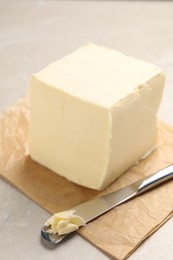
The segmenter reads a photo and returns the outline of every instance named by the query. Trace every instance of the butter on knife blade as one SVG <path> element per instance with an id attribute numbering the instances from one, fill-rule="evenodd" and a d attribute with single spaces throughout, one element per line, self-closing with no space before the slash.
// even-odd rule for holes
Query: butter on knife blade
<path id="1" fill-rule="evenodd" d="M 72 232 L 76 230 L 80 227 L 85 225 L 85 221 L 79 216 L 74 214 L 75 212 L 75 210 L 69 210 L 57 213 L 56 213 L 47 220 L 44 225 L 47 227 L 48 227 L 47 232 L 50 233 L 62 235 L 63 234 L 67 234 Z"/>

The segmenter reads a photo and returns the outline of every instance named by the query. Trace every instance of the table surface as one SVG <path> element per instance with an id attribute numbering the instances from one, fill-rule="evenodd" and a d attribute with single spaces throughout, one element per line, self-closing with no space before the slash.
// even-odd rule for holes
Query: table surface
<path id="1" fill-rule="evenodd" d="M 88 42 L 104 45 L 141 59 L 151 62 L 163 68 L 167 79 L 162 103 L 158 115 L 159 119 L 173 125 L 173 9 L 173 2 L 169 1 L 144 1 L 75 1 L 5 1 L 0 3 L 0 110 L 2 111 L 22 97 L 26 96 L 28 91 L 28 81 L 31 74 L 40 70 L 50 63 L 60 58 Z M 31 259 L 35 260 L 44 259 L 82 259 L 110 259 L 100 251 L 76 234 L 69 240 L 57 247 L 45 244 L 40 238 L 40 228 L 49 215 L 47 212 L 16 189 L 0 178 L 0 255 L 2 260 L 20 259 L 24 260 Z M 129 259 L 134 260 L 138 259 L 171 260 L 173 253 L 173 219 L 171 219 L 140 246 Z"/>

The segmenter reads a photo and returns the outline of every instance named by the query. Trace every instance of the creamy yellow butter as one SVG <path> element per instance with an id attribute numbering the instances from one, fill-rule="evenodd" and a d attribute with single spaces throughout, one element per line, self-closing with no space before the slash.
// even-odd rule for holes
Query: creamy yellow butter
<path id="1" fill-rule="evenodd" d="M 162 70 L 154 65 L 110 49 L 92 44 L 88 44 L 69 55 L 51 64 L 41 71 L 32 76 L 30 84 L 31 116 L 29 138 L 29 148 L 31 157 L 36 161 L 57 173 L 76 183 L 93 189 L 102 190 L 143 157 L 156 146 L 157 134 L 157 119 L 156 115 L 161 101 L 164 84 L 164 76 Z"/>
<path id="2" fill-rule="evenodd" d="M 85 225 L 85 221 L 79 216 L 74 214 L 76 212 L 73 210 L 68 210 L 62 212 L 56 213 L 47 220 L 44 225 L 47 227 L 48 227 L 47 232 L 50 233 L 57 234 L 61 235 L 70 233 L 76 230 L 80 227 Z"/>

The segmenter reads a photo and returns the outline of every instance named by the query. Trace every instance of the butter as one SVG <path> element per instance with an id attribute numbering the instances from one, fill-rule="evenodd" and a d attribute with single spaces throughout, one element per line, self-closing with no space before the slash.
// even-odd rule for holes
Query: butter
<path id="1" fill-rule="evenodd" d="M 47 232 L 50 233 L 61 235 L 70 233 L 76 230 L 80 227 L 85 225 L 85 221 L 79 216 L 74 214 L 76 212 L 73 210 L 69 210 L 57 213 L 56 213 L 47 220 L 44 225 L 47 227 L 48 227 Z"/>
<path id="2" fill-rule="evenodd" d="M 162 98 L 164 83 L 164 76 L 161 69 L 147 62 L 131 57 L 110 49 L 92 44 L 88 44 L 69 55 L 51 64 L 41 71 L 33 75 L 30 82 L 31 118 L 29 136 L 29 148 L 32 159 L 47 167 L 56 173 L 63 176 L 69 180 L 81 185 L 97 190 L 101 190 L 105 188 L 133 165 L 147 154 L 156 146 L 157 134 L 157 119 L 156 115 Z"/>

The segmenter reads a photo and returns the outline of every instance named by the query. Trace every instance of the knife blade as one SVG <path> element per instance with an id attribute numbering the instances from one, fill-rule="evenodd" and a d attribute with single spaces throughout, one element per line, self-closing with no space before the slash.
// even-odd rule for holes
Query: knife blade
<path id="1" fill-rule="evenodd" d="M 87 202 L 81 204 L 72 208 L 72 210 L 74 210 L 77 212 L 74 214 L 78 215 L 83 218 L 86 223 L 87 223 L 98 217 L 103 214 L 115 207 L 151 189 L 161 184 L 162 183 L 167 181 L 173 178 L 173 164 L 157 172 L 156 173 L 146 177 L 121 189 L 105 195 L 100 197 L 98 197 Z M 43 226 L 41 230 L 41 234 L 44 239 L 50 242 L 54 243 L 58 243 L 68 235 L 68 234 L 65 235 L 51 234 L 47 232 L 47 227 Z"/>
<path id="2" fill-rule="evenodd" d="M 131 185 L 125 187 L 121 189 L 100 197 L 94 199 L 87 202 L 81 204 L 75 207 L 73 207 L 73 210 L 75 210 L 77 215 L 81 216 L 85 221 L 87 223 L 92 220 L 105 213 L 115 207 L 149 190 L 170 179 L 173 178 L 173 165 L 171 165 L 150 176 L 131 184 Z"/>

